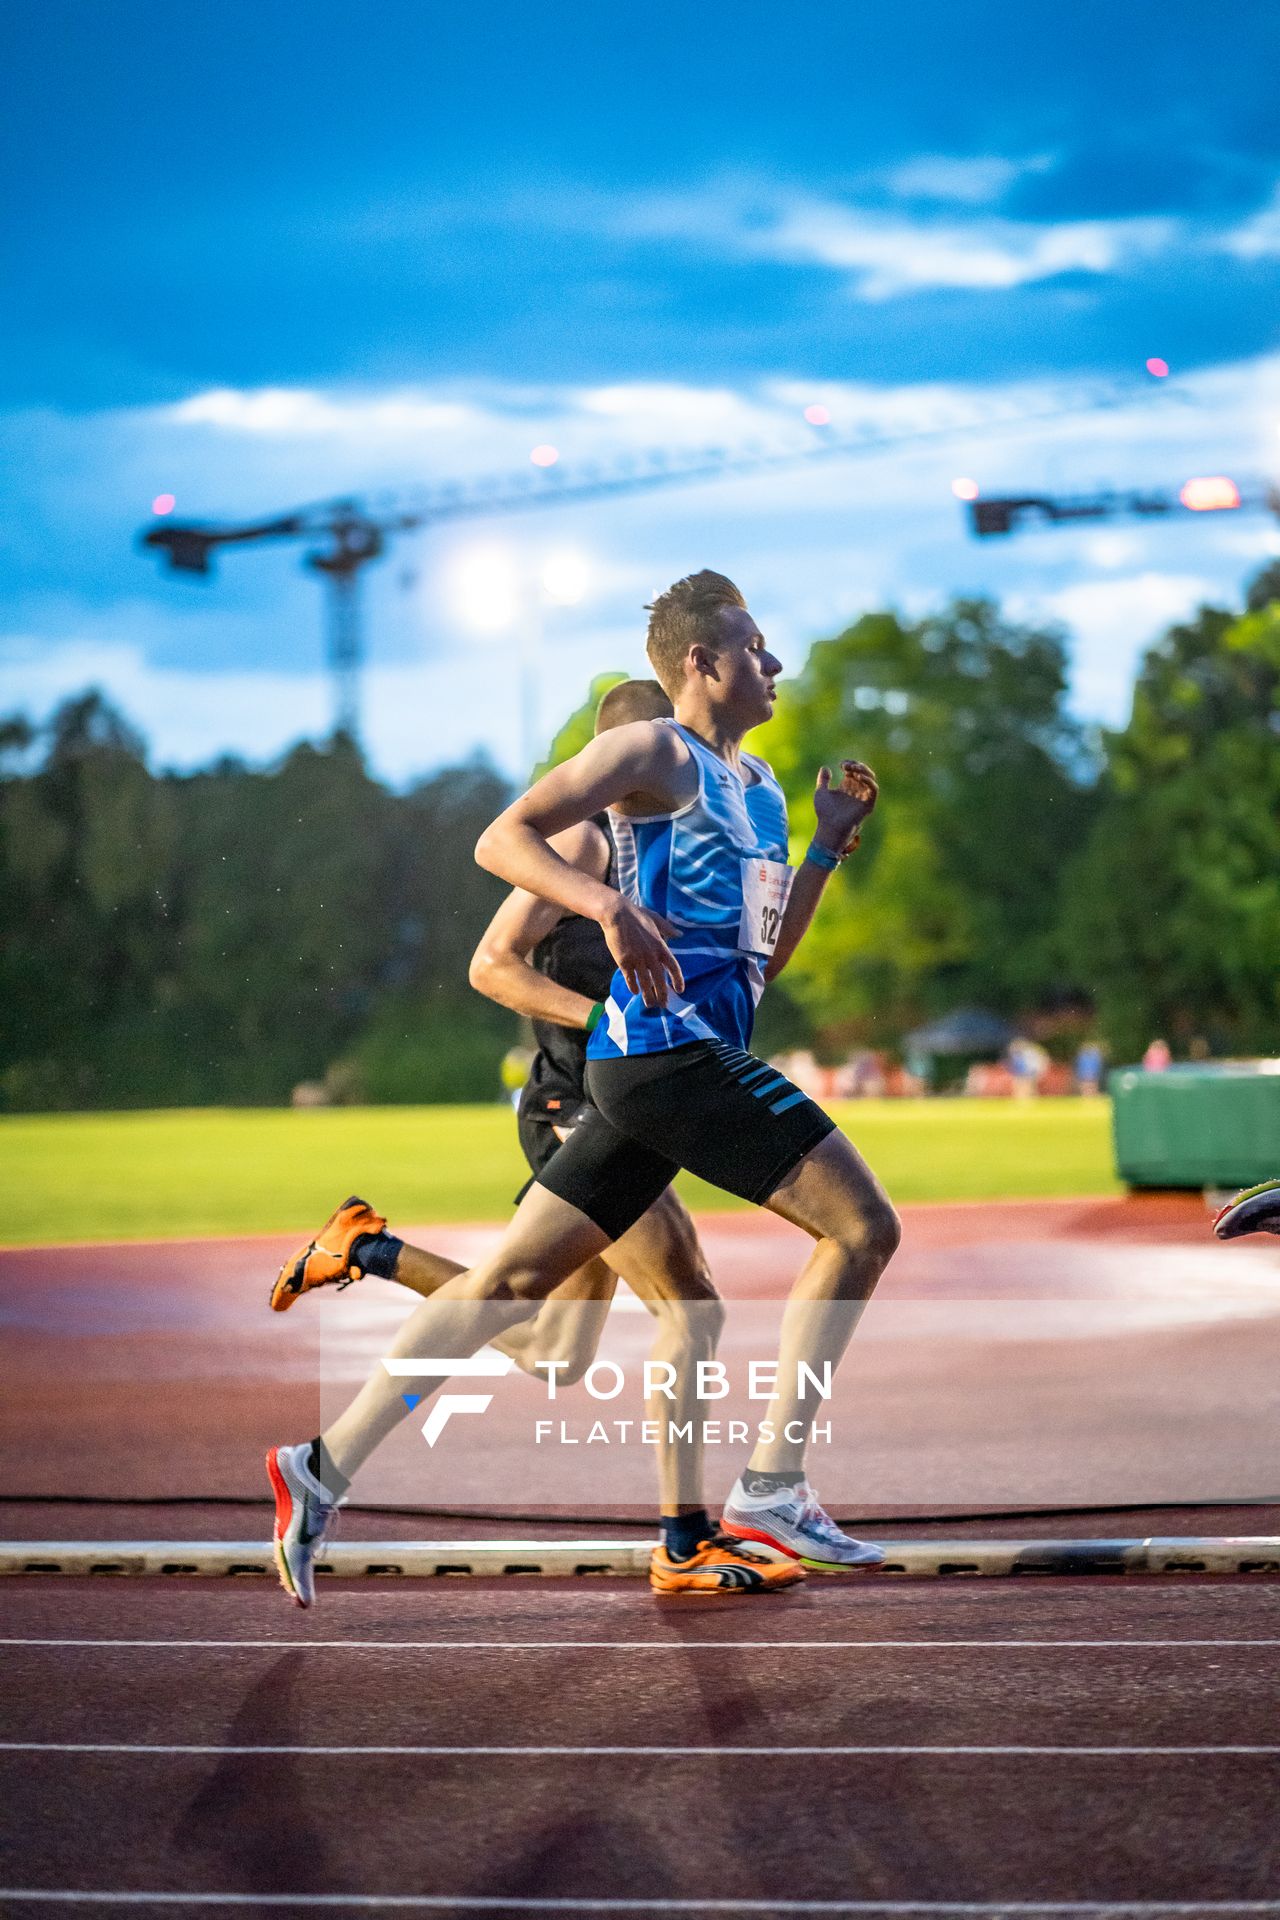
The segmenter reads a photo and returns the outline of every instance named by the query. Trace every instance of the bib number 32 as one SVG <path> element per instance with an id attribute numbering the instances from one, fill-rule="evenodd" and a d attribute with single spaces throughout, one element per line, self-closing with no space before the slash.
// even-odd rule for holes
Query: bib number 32
<path id="1" fill-rule="evenodd" d="M 739 937 L 740 947 L 747 951 L 770 956 L 775 950 L 792 878 L 791 869 L 783 862 L 757 858 L 742 859 L 742 889 L 743 903 Z"/>

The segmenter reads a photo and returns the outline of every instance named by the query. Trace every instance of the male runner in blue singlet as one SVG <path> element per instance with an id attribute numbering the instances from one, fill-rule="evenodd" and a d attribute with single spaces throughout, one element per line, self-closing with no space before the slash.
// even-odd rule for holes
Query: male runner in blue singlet
<path id="1" fill-rule="evenodd" d="M 447 1285 L 403 1327 L 396 1354 L 464 1357 L 478 1346 L 474 1306 L 519 1320 L 564 1277 L 626 1231 L 682 1166 L 804 1228 L 815 1242 L 783 1313 L 776 1390 L 766 1411 L 773 1438 L 758 1445 L 725 1506 L 724 1527 L 807 1566 L 829 1569 L 878 1563 L 880 1551 L 847 1538 L 831 1521 L 804 1480 L 804 1452 L 813 1406 L 804 1399 L 802 1367 L 835 1366 L 900 1235 L 892 1205 L 859 1154 L 811 1099 L 745 1050 L 759 992 L 796 951 L 827 883 L 878 797 L 873 774 L 848 760 L 838 785 L 820 768 L 814 799 L 816 830 L 800 868 L 788 874 L 786 807 L 767 763 L 741 751 L 743 736 L 771 716 L 779 666 L 733 583 L 709 571 L 676 583 L 651 608 L 648 657 L 674 704 L 675 719 L 619 727 L 543 778 L 485 831 L 477 860 L 520 888 L 598 922 L 618 966 L 605 1011 L 590 1040 L 587 1086 L 594 1110 L 539 1176 L 491 1259 Z M 376 1375 L 313 1447 L 318 1493 L 304 1488 L 281 1541 L 282 1556 L 305 1576 L 313 1533 L 352 1475 L 405 1414 L 394 1381 Z M 620 842 L 618 890 L 570 868 L 550 840 L 607 806 Z"/>

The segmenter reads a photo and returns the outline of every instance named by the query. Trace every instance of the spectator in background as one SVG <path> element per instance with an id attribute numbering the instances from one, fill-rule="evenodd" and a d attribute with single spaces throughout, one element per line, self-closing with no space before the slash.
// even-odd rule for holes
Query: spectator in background
<path id="1" fill-rule="evenodd" d="M 1050 1065 L 1050 1056 L 1039 1044 L 1022 1036 L 1016 1036 L 1008 1045 L 1006 1056 L 1014 1081 L 1014 1097 L 1029 1098 L 1038 1092 L 1040 1079 Z"/>
<path id="2" fill-rule="evenodd" d="M 1075 1062 L 1075 1075 L 1078 1091 L 1083 1095 L 1097 1095 L 1100 1090 L 1104 1064 L 1102 1048 L 1096 1040 L 1085 1040 L 1077 1051 Z"/>
<path id="3" fill-rule="evenodd" d="M 885 1096 L 886 1082 L 884 1062 L 881 1055 L 872 1050 L 862 1050 L 851 1056 L 845 1068 L 849 1097 L 870 1098 L 881 1098 Z"/>
<path id="4" fill-rule="evenodd" d="M 1142 1058 L 1142 1067 L 1149 1072 L 1162 1072 L 1168 1069 L 1172 1063 L 1172 1054 L 1167 1042 L 1162 1038 L 1154 1038 L 1149 1044 Z"/>

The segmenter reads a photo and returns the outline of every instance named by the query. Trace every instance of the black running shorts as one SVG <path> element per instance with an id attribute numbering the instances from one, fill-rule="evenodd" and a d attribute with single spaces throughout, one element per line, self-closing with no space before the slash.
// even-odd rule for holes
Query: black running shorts
<path id="1" fill-rule="evenodd" d="M 549 1116 L 541 1103 L 523 1098 L 517 1111 L 517 1129 L 519 1142 L 532 1174 L 514 1197 L 513 1204 L 518 1205 L 551 1160 L 593 1110 L 581 1099 L 564 1101 L 562 1113 L 554 1117 Z"/>
<path id="2" fill-rule="evenodd" d="M 681 1167 L 743 1199 L 763 1204 L 811 1149 L 836 1128 L 829 1116 L 783 1075 L 745 1051 L 718 1041 L 700 1041 L 663 1053 L 587 1062 L 587 1089 L 593 1107 L 538 1177 L 538 1183 L 576 1207 L 616 1241 L 652 1205 Z"/>

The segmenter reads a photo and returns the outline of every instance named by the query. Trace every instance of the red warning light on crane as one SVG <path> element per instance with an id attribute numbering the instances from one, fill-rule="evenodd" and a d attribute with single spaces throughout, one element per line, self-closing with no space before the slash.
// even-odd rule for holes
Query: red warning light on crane
<path id="1" fill-rule="evenodd" d="M 1179 491 L 1179 500 L 1184 507 L 1192 511 L 1218 511 L 1238 508 L 1241 503 L 1240 492 L 1234 481 L 1225 476 L 1206 476 L 1190 478 Z"/>
<path id="2" fill-rule="evenodd" d="M 171 493 L 160 493 L 152 500 L 152 511 L 154 515 L 164 516 L 172 512 L 176 504 L 175 496 Z"/>

